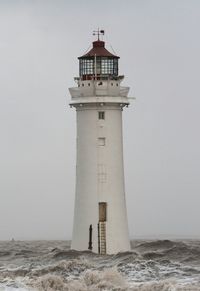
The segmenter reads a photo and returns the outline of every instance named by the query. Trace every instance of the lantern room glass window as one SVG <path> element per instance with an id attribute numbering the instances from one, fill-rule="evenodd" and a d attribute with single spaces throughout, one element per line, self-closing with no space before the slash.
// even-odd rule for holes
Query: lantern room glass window
<path id="1" fill-rule="evenodd" d="M 86 75 L 93 74 L 93 59 L 80 59 L 80 75 Z"/>
<path id="2" fill-rule="evenodd" d="M 80 72 L 80 76 L 87 75 L 96 75 L 113 76 L 117 76 L 118 74 L 118 58 L 104 57 L 94 57 L 92 58 L 88 58 L 80 59 L 79 68 Z"/>
<path id="3" fill-rule="evenodd" d="M 103 58 L 101 60 L 101 73 L 104 74 L 113 75 L 114 69 L 114 61 L 113 59 Z"/>

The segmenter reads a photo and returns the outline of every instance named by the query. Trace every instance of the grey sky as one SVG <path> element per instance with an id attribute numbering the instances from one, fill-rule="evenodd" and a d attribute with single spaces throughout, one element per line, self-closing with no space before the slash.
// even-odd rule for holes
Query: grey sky
<path id="1" fill-rule="evenodd" d="M 71 237 L 74 201 L 76 132 L 75 121 L 75 111 L 68 106 L 69 98 L 68 87 L 74 86 L 73 77 L 78 75 L 78 64 L 77 57 L 84 53 L 93 40 L 92 31 L 99 27 L 106 30 L 105 41 L 109 50 L 111 45 L 120 57 L 120 73 L 126 76 L 124 84 L 131 87 L 130 96 L 136 96 L 130 107 L 124 110 L 124 152 L 127 202 L 130 233 L 131 237 L 142 236 L 160 237 L 175 236 L 200 236 L 199 222 L 200 188 L 199 170 L 200 162 L 200 139 L 199 135 L 200 111 L 200 41 L 199 37 L 200 17 L 200 2 L 196 0 L 128 0 L 124 1 L 112 0 L 63 1 L 27 0 L 0 0 L 0 131 L 1 135 L 0 154 L 0 239 L 63 239 Z"/>

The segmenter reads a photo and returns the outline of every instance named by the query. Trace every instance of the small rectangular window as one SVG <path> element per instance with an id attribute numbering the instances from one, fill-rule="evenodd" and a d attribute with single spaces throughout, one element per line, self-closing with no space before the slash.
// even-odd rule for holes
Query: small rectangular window
<path id="1" fill-rule="evenodd" d="M 100 137 L 99 139 L 98 137 L 98 145 L 101 146 L 105 146 L 105 138 L 104 137 Z"/>
<path id="2" fill-rule="evenodd" d="M 99 119 L 103 119 L 104 121 L 105 117 L 105 112 L 103 111 L 99 111 L 98 114 Z"/>

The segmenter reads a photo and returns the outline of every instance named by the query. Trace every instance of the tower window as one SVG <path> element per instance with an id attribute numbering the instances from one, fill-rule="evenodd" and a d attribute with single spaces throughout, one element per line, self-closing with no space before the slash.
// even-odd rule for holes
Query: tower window
<path id="1" fill-rule="evenodd" d="M 104 120 L 105 118 L 105 112 L 103 111 L 99 111 L 98 114 L 98 118 Z"/>
<path id="2" fill-rule="evenodd" d="M 98 145 L 101 146 L 105 146 L 105 138 L 104 137 L 100 137 L 99 139 L 98 137 Z"/>

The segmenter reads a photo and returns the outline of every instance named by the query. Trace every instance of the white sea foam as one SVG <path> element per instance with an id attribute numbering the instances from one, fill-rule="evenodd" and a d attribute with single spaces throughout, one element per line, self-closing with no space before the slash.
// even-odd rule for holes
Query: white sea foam
<path id="1" fill-rule="evenodd" d="M 200 246 L 199 242 L 189 241 L 182 242 L 164 241 L 139 241 L 137 242 L 132 242 L 133 248 L 132 252 L 122 253 L 111 256 L 99 256 L 87 251 L 85 252 L 80 252 L 69 250 L 69 246 L 64 242 L 0 242 L 0 291 L 97 291 L 112 291 L 182 291 L 193 291 L 200 290 Z"/>

